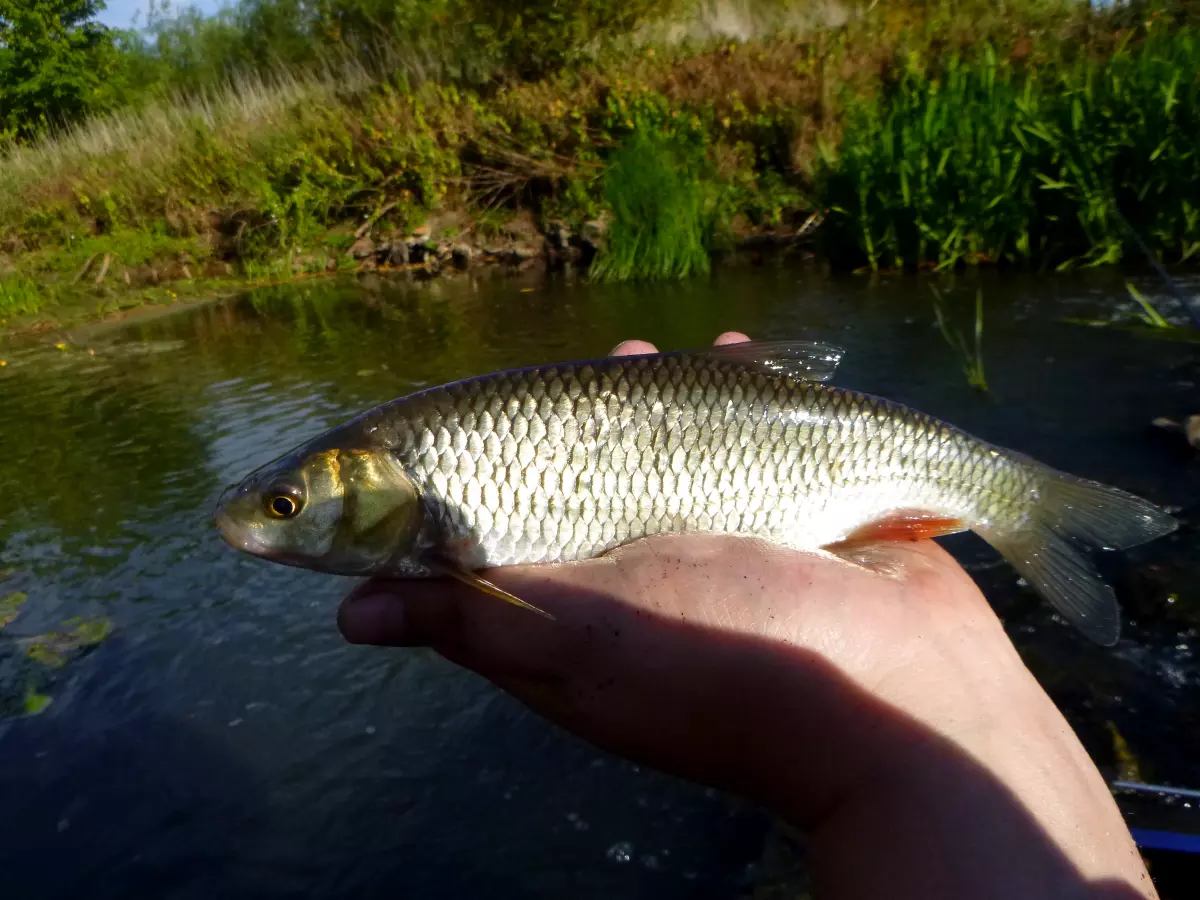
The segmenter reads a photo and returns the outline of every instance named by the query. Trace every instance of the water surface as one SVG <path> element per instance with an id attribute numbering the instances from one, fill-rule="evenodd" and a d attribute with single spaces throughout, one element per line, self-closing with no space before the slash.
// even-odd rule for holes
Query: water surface
<path id="1" fill-rule="evenodd" d="M 596 287 L 572 280 L 313 281 L 75 334 L 62 350 L 50 341 L 0 346 L 0 579 L 0 594 L 28 593 L 24 614 L 0 634 L 0 654 L 15 654 L 13 639 L 58 628 L 73 616 L 111 620 L 113 636 L 54 676 L 51 706 L 40 716 L 0 721 L 0 870 L 13 897 L 370 897 L 609 898 L 734 897 L 753 874 L 769 821 L 750 807 L 607 756 L 549 726 L 482 681 L 423 651 L 347 647 L 334 629 L 335 606 L 352 581 L 257 562 L 223 546 L 210 525 L 210 510 L 222 487 L 293 445 L 367 407 L 424 386 L 500 368 L 603 354 L 623 338 L 642 337 L 667 348 L 704 344 L 722 330 L 832 341 L 848 348 L 837 383 L 898 399 L 1069 471 L 1106 481 L 1188 512 L 1200 495 L 1200 472 L 1188 450 L 1147 429 L 1151 418 L 1199 413 L 1197 346 L 1063 323 L 1064 317 L 1109 317 L 1129 311 L 1122 282 L 1111 276 L 985 278 L 987 395 L 971 391 L 936 326 L 927 283 L 905 279 L 834 278 L 787 267 L 723 270 L 709 281 L 670 286 Z M 1091 646 L 1059 622 L 982 543 L 966 535 L 949 542 L 995 603 L 1020 650 L 1110 777 L 1116 775 L 1113 728 L 1129 743 L 1146 779 L 1200 787 L 1196 644 L 1200 610 L 1194 534 L 1191 529 L 1104 563 L 1127 608 L 1125 639 L 1115 651 Z M 950 286 L 965 315 L 977 284 Z"/>

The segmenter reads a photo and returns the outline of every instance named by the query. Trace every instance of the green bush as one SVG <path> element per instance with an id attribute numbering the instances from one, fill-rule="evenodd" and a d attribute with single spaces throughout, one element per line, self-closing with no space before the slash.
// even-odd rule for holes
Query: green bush
<path id="1" fill-rule="evenodd" d="M 115 33 L 91 20 L 102 6 L 101 0 L 0 0 L 0 136 L 27 138 L 50 128 L 77 122 L 85 116 L 113 106 L 121 92 L 123 71 Z"/>
<path id="2" fill-rule="evenodd" d="M 592 265 L 591 276 L 599 280 L 667 279 L 707 273 L 710 268 L 709 248 L 712 230 L 714 190 L 705 180 L 705 143 L 703 133 L 656 117 L 634 118 L 632 131 L 609 162 L 602 191 L 613 216 L 602 251 Z"/>

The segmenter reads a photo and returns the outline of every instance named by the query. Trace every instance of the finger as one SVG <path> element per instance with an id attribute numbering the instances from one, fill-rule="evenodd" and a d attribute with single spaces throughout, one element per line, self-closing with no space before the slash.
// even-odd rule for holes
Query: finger
<path id="1" fill-rule="evenodd" d="M 654 344 L 640 340 L 632 339 L 620 343 L 610 352 L 609 356 L 618 356 L 657 353 L 658 351 Z M 751 340 L 748 336 L 741 332 L 729 331 L 721 334 L 714 340 L 714 345 L 718 346 L 736 343 L 747 342 Z"/>
<path id="2" fill-rule="evenodd" d="M 500 676 L 550 682 L 564 677 L 577 653 L 581 617 L 592 615 L 597 599 L 553 578 L 556 569 L 542 566 L 543 574 L 514 572 L 488 573 L 510 591 L 556 616 L 551 621 L 450 580 L 370 580 L 345 598 L 338 613 L 338 626 L 347 642 L 391 646 L 424 646 L 491 679 Z"/>
<path id="3" fill-rule="evenodd" d="M 640 340 L 628 340 L 620 343 L 610 352 L 609 356 L 618 356 L 648 354 L 658 353 L 657 349 L 654 344 Z"/>
<path id="4" fill-rule="evenodd" d="M 740 332 L 729 331 L 725 332 L 718 336 L 714 342 L 715 346 L 745 342 L 752 340 L 746 335 Z"/>

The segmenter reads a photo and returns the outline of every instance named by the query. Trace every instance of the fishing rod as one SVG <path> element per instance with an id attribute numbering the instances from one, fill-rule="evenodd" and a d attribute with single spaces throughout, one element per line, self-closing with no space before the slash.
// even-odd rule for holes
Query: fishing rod
<path id="1" fill-rule="evenodd" d="M 1200 854 L 1200 833 L 1194 833 L 1136 827 L 1129 827 L 1135 841 L 1139 848 Z M 1165 797 L 1200 801 L 1200 790 L 1122 780 L 1116 780 L 1110 785 L 1114 789 L 1155 795 L 1160 798 Z"/>

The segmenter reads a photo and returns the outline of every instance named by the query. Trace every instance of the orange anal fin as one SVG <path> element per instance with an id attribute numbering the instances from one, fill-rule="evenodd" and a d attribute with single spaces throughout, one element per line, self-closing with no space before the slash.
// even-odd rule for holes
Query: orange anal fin
<path id="1" fill-rule="evenodd" d="M 846 550 L 851 550 L 865 545 L 886 542 L 913 542 L 968 530 L 967 524 L 959 518 L 905 510 L 889 513 L 883 518 L 862 526 L 840 541 L 827 545 L 823 549 L 835 553 Z"/>

